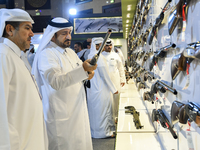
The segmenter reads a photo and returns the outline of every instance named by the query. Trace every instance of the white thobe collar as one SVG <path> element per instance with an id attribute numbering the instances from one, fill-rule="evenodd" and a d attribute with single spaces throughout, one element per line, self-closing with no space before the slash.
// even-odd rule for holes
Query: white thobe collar
<path id="1" fill-rule="evenodd" d="M 19 47 L 13 42 L 7 38 L 4 39 L 4 44 L 5 44 L 13 50 L 17 55 L 19 58 L 21 55 L 21 51 Z"/>
<path id="2" fill-rule="evenodd" d="M 67 52 L 66 49 L 60 47 L 56 44 L 54 42 L 50 41 L 50 45 L 51 45 L 57 50 L 61 53 L 64 54 L 64 52 Z"/>
<path id="3" fill-rule="evenodd" d="M 106 55 L 108 55 L 112 53 L 110 52 L 109 52 L 103 51 L 102 53 Z"/>

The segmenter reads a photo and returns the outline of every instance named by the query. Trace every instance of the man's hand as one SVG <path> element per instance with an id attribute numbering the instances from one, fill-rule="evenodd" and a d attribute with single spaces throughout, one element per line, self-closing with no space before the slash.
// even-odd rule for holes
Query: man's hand
<path id="1" fill-rule="evenodd" d="M 121 83 L 121 87 L 123 87 L 125 84 L 126 83 Z"/>
<path id="2" fill-rule="evenodd" d="M 92 79 L 94 75 L 94 71 L 90 71 L 90 73 L 88 75 L 88 80 L 91 80 Z"/>
<path id="3" fill-rule="evenodd" d="M 114 93 L 114 94 L 118 94 L 118 91 Z"/>
<path id="4" fill-rule="evenodd" d="M 91 66 L 89 62 L 92 60 L 90 59 L 88 59 L 84 61 L 82 65 L 85 71 L 91 72 L 97 68 L 97 64 L 93 66 L 92 64 Z"/>

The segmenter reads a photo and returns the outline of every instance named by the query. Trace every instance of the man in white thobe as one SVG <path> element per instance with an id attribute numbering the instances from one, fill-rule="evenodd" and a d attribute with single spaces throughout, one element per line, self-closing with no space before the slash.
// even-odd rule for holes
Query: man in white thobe
<path id="1" fill-rule="evenodd" d="M 125 84 L 126 79 L 125 78 L 125 74 L 123 65 L 121 59 L 117 53 L 115 53 L 113 49 L 114 45 L 110 38 L 108 39 L 105 46 L 105 51 L 102 52 L 102 55 L 106 58 L 108 66 L 109 66 L 109 71 L 111 78 L 111 79 L 113 83 L 116 87 L 118 91 L 118 94 L 114 94 L 113 97 L 114 97 L 113 100 L 113 118 L 115 121 L 115 122 L 117 121 L 118 113 L 119 102 L 121 87 L 123 87 Z"/>
<path id="2" fill-rule="evenodd" d="M 32 68 L 32 72 L 35 76 L 37 82 L 42 94 L 43 98 L 44 117 L 46 122 L 49 142 L 49 150 L 92 150 L 91 132 L 90 131 L 89 120 L 85 93 L 83 84 L 82 80 L 91 79 L 94 74 L 94 69 L 96 69 L 97 65 L 93 66 L 89 65 L 89 59 L 84 62 L 81 61 L 73 50 L 69 48 L 71 41 L 72 24 L 63 18 L 57 17 L 50 21 L 45 31 L 35 56 Z M 90 72 L 88 75 L 87 71 Z"/>
<path id="3" fill-rule="evenodd" d="M 33 62 L 34 60 L 35 54 L 34 50 L 35 52 L 34 46 L 35 45 L 31 44 L 29 50 L 28 51 L 27 58 L 30 65 L 32 67 Z"/>
<path id="4" fill-rule="evenodd" d="M 98 65 L 94 76 L 90 81 L 91 87 L 87 89 L 87 100 L 89 116 L 91 132 L 93 138 L 100 138 L 113 137 L 115 136 L 114 131 L 115 127 L 114 122 L 112 116 L 112 100 L 113 98 L 112 93 L 117 93 L 117 90 L 110 78 L 107 64 L 106 60 L 103 55 L 100 54 L 100 56 L 97 62 Z M 91 58 L 98 52 L 96 49 L 96 45 L 100 45 L 103 41 L 103 38 L 93 38 L 92 40 L 89 58 Z"/>
<path id="5" fill-rule="evenodd" d="M 122 52 L 120 48 L 116 47 L 115 46 L 114 50 L 119 56 L 121 59 L 123 66 L 125 66 L 125 60 Z"/>
<path id="6" fill-rule="evenodd" d="M 28 55 L 28 50 L 30 49 L 28 49 L 24 51 L 21 51 L 21 54 L 20 58 L 22 59 L 26 66 L 30 73 L 31 71 L 31 66 L 29 62 L 27 57 Z"/>
<path id="7" fill-rule="evenodd" d="M 32 31 L 32 23 L 34 23 L 28 13 L 23 10 L 19 9 L 0 9 L 0 37 L 4 37 L 4 41 L 0 45 L 0 111 L 0 150 L 48 150 L 47 138 L 45 125 L 43 117 L 43 113 L 42 102 L 40 98 L 39 92 L 36 85 L 33 80 L 24 62 L 20 58 L 21 51 L 29 48 L 32 36 L 34 35 Z"/>

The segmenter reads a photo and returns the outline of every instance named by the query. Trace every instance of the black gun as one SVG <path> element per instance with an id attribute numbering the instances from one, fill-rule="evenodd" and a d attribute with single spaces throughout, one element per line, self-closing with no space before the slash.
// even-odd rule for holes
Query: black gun
<path id="1" fill-rule="evenodd" d="M 148 101 L 152 103 L 153 105 L 155 100 L 154 97 L 154 92 L 150 92 L 152 91 L 148 92 L 144 92 L 143 95 L 143 99 L 144 101 Z"/>
<path id="2" fill-rule="evenodd" d="M 158 63 L 158 58 L 165 58 L 166 57 L 167 51 L 168 51 L 175 48 L 176 46 L 176 44 L 172 43 L 174 44 L 171 44 L 161 48 L 155 52 L 153 53 L 155 53 L 153 57 L 152 56 L 151 61 L 149 65 L 149 69 L 152 70 L 154 65 L 156 65 L 157 61 Z"/>
<path id="3" fill-rule="evenodd" d="M 97 62 L 100 55 L 100 54 L 104 48 L 105 44 L 107 40 L 110 36 L 112 31 L 113 30 L 109 29 L 100 47 L 98 53 L 94 55 L 90 62 L 91 65 L 95 65 Z"/>
<path id="4" fill-rule="evenodd" d="M 151 7 L 151 5 L 150 0 L 147 0 L 147 1 L 144 8 L 142 19 L 141 23 L 142 25 L 143 27 L 143 25 L 146 21 L 147 15 Z"/>
<path id="5" fill-rule="evenodd" d="M 146 61 L 149 57 L 152 52 L 150 48 L 150 51 L 146 52 L 145 56 L 143 57 L 142 66 L 143 66 Z"/>
<path id="6" fill-rule="evenodd" d="M 144 73 L 143 80 L 143 81 L 147 81 L 147 79 L 150 81 L 152 81 L 152 79 L 155 79 L 154 75 L 155 74 L 149 71 L 147 71 Z"/>
<path id="7" fill-rule="evenodd" d="M 200 128 L 200 105 L 194 102 L 190 102 L 186 104 L 185 107 L 185 111 L 189 118 L 189 120 L 190 122 L 194 121 Z"/>
<path id="8" fill-rule="evenodd" d="M 156 91 L 153 93 L 157 93 L 157 91 L 160 91 L 161 93 L 165 93 L 166 91 L 167 90 L 175 95 L 177 95 L 177 93 L 176 89 L 173 88 L 161 81 L 157 80 L 156 83 L 153 84 L 151 88 L 153 88 L 150 90 Z"/>
<path id="9" fill-rule="evenodd" d="M 145 89 L 146 87 L 145 83 L 141 82 L 140 82 L 138 86 L 138 91 L 141 89 Z"/>
<path id="10" fill-rule="evenodd" d="M 157 80 L 156 83 L 152 84 L 150 92 L 144 92 L 143 96 L 143 100 L 146 100 L 152 102 L 152 104 L 153 104 L 155 100 L 154 99 L 154 94 L 156 94 L 159 90 L 161 93 L 165 93 L 166 91 L 167 90 L 175 95 L 177 95 L 177 93 L 176 89 L 174 89 L 168 85 L 161 81 Z"/>
<path id="11" fill-rule="evenodd" d="M 151 30 L 153 26 L 152 27 L 152 23 L 150 23 L 148 28 L 146 30 L 143 36 L 142 46 L 144 46 L 145 43 L 146 45 L 147 38 L 149 34 L 149 33 Z"/>
<path id="12" fill-rule="evenodd" d="M 144 49 L 143 51 L 140 51 L 138 55 L 138 59 L 140 60 L 145 53 Z"/>
<path id="13" fill-rule="evenodd" d="M 130 113 L 133 114 L 133 122 L 135 123 L 136 129 L 140 129 L 144 127 L 142 126 L 141 125 L 139 118 L 139 112 L 137 112 L 135 108 L 133 107 L 135 106 L 127 106 L 124 108 L 129 110 L 124 112 L 126 113 Z"/>
<path id="14" fill-rule="evenodd" d="M 186 71 L 187 68 L 194 59 L 200 59 L 200 43 L 198 40 L 197 42 L 188 44 L 186 48 L 185 49 L 182 53 L 174 56 L 172 60 L 171 67 L 171 75 L 173 80 L 177 77 L 181 70 L 182 71 Z"/>
<path id="15" fill-rule="evenodd" d="M 140 77 L 136 77 L 136 84 L 140 82 L 141 82 L 141 78 Z"/>
<path id="16" fill-rule="evenodd" d="M 158 17 L 156 19 L 153 25 L 153 27 L 148 37 L 148 42 L 150 46 L 152 43 L 153 38 L 156 34 L 156 31 L 159 26 L 160 26 L 162 21 L 163 21 L 164 17 L 164 12 L 166 11 L 170 4 L 172 0 L 168 0 L 168 2 L 167 2 L 162 10 L 162 11 Z"/>
<path id="17" fill-rule="evenodd" d="M 154 122 L 155 121 L 159 121 L 162 127 L 169 129 L 170 132 L 174 138 L 175 139 L 179 138 L 178 137 L 172 127 L 169 121 L 164 113 L 162 109 L 157 109 L 159 110 L 153 109 L 152 114 L 152 121 Z"/>
<path id="18" fill-rule="evenodd" d="M 134 69 L 133 69 L 132 73 L 134 74 L 139 70 L 141 66 L 140 66 L 138 63 Z"/>

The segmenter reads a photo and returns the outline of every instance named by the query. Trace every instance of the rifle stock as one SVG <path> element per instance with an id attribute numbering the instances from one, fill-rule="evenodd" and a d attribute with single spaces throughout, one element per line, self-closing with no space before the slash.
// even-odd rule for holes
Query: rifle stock
<path id="1" fill-rule="evenodd" d="M 124 112 L 126 113 L 130 113 L 133 114 L 133 121 L 135 125 L 136 129 L 140 129 L 144 127 L 142 126 L 139 118 L 139 112 L 137 112 L 134 106 L 127 106 L 124 108 L 129 110 Z"/>

